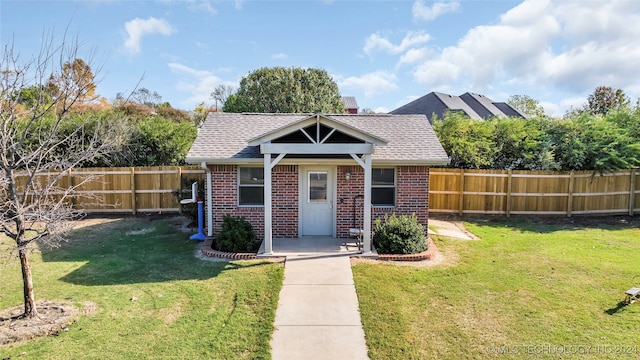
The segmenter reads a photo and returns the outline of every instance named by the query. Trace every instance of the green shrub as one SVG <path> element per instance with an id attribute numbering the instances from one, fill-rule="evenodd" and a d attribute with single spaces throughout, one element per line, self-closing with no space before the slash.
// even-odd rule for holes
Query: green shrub
<path id="1" fill-rule="evenodd" d="M 217 250 L 228 252 L 255 252 L 259 249 L 260 243 L 256 238 L 256 235 L 251 224 L 243 217 L 236 217 L 229 215 L 225 215 L 223 219 L 222 230 L 217 239 Z"/>
<path id="2" fill-rule="evenodd" d="M 376 219 L 374 225 L 373 243 L 378 253 L 393 254 L 410 254 L 419 253 L 425 251 L 428 247 L 427 237 L 425 235 L 425 230 L 423 226 L 419 224 L 415 215 L 407 216 L 406 215 L 398 216 L 395 213 L 390 216 L 386 214 L 383 219 Z"/>

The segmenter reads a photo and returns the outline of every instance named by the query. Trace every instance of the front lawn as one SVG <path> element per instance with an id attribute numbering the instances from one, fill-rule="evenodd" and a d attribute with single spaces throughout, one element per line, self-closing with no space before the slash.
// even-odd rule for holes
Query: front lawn
<path id="1" fill-rule="evenodd" d="M 266 262 L 216 262 L 201 260 L 194 256 L 196 243 L 188 239 L 190 234 L 178 230 L 179 218 L 150 220 L 141 217 L 122 219 L 104 224 L 94 225 L 75 231 L 68 242 L 57 249 L 42 249 L 32 255 L 36 299 L 65 301 L 78 307 L 85 315 L 58 335 L 32 340 L 23 344 L 0 347 L 0 358 L 95 359 L 149 359 L 153 358 L 192 359 L 198 358 L 233 359 L 270 358 L 270 342 L 278 297 L 283 277 L 283 264 Z M 8 262 L 0 258 L 0 310 L 23 304 L 21 276 L 18 260 L 14 258 Z M 8 240 L 0 237 L 0 249 L 4 251 Z"/>
<path id="2" fill-rule="evenodd" d="M 638 358 L 640 354 L 639 328 L 640 318 L 640 302 L 625 307 L 621 302 L 627 289 L 640 283 L 633 284 L 632 278 L 640 273 L 640 220 L 636 217 L 606 224 L 599 218 L 550 222 L 519 219 L 478 220 L 465 223 L 466 228 L 483 239 L 470 241 L 436 238 L 436 244 L 445 258 L 444 263 L 433 267 L 400 266 L 392 264 L 356 263 L 353 270 L 370 357 L 374 359 L 410 359 L 557 358 Z"/>

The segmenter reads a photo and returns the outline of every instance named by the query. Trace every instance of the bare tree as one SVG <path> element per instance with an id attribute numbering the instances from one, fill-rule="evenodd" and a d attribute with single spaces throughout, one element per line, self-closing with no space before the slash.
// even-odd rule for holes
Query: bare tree
<path id="1" fill-rule="evenodd" d="M 74 122 L 72 128 L 61 131 L 73 105 L 91 94 L 93 82 L 79 82 L 64 78 L 71 75 L 67 68 L 77 60 L 78 42 L 68 43 L 64 37 L 60 44 L 55 44 L 53 35 L 47 35 L 39 53 L 24 62 L 14 50 L 13 42 L 5 45 L 0 65 L 0 231 L 13 240 L 16 246 L 10 249 L 11 254 L 19 256 L 22 271 L 25 317 L 35 317 L 38 313 L 36 306 L 29 254 L 33 245 L 39 243 L 54 247 L 60 244 L 71 225 L 70 221 L 81 215 L 82 211 L 71 206 L 71 198 L 79 194 L 79 189 L 89 181 L 94 181 L 94 177 L 77 177 L 70 184 L 67 180 L 73 168 L 98 156 L 105 156 L 124 140 L 126 122 L 121 119 L 105 119 L 88 114 L 81 122 Z M 27 107 L 21 102 L 20 95 L 26 87 L 44 92 L 33 97 L 34 101 Z M 45 96 L 46 85 L 51 78 L 57 79 L 57 90 L 53 95 Z"/>
<path id="2" fill-rule="evenodd" d="M 227 99 L 230 95 L 234 93 L 234 87 L 230 85 L 218 85 L 210 95 L 210 98 L 215 101 L 216 112 L 219 108 L 223 107 Z"/>
<path id="3" fill-rule="evenodd" d="M 149 106 L 154 107 L 158 106 L 162 100 L 162 96 L 155 91 L 151 92 L 149 89 L 142 87 L 132 92 L 132 96 L 138 103 Z"/>

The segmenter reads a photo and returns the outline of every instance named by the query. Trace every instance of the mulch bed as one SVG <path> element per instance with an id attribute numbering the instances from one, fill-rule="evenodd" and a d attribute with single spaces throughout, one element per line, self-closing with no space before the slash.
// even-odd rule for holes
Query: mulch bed
<path id="1" fill-rule="evenodd" d="M 36 301 L 36 307 L 38 311 L 38 316 L 34 318 L 27 318 L 21 317 L 24 311 L 24 305 L 5 310 L 0 311 L 0 346 L 9 344 L 22 342 L 33 338 L 51 335 L 55 335 L 65 330 L 68 325 L 77 320 L 79 312 L 77 308 L 69 304 L 46 301 Z"/>

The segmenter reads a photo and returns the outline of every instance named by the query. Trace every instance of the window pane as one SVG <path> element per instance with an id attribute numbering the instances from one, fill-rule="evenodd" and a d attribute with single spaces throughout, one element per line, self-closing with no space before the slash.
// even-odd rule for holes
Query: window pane
<path id="1" fill-rule="evenodd" d="M 309 172 L 309 202 L 326 202 L 327 198 L 327 172 Z"/>
<path id="2" fill-rule="evenodd" d="M 371 188 L 372 200 L 372 204 L 379 206 L 395 206 L 395 188 L 389 188 L 386 187 L 382 188 Z"/>
<path id="3" fill-rule="evenodd" d="M 239 169 L 240 175 L 240 185 L 264 185 L 264 168 L 254 168 L 244 167 Z"/>
<path id="4" fill-rule="evenodd" d="M 394 169 L 390 168 L 373 168 L 372 171 L 372 185 L 384 185 L 393 186 L 395 185 L 394 180 Z"/>
<path id="5" fill-rule="evenodd" d="M 239 205 L 264 205 L 264 187 L 240 187 L 239 192 Z"/>

